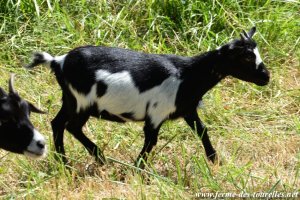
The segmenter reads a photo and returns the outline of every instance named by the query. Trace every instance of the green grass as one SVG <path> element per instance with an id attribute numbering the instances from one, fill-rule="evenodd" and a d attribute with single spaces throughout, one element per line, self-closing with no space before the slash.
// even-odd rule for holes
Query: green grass
<path id="1" fill-rule="evenodd" d="M 48 140 L 49 153 L 46 158 L 36 161 L 0 150 L 0 197 L 4 199 L 88 199 L 115 198 L 138 199 L 188 199 L 196 197 L 196 192 L 224 192 L 247 193 L 279 191 L 284 192 L 300 192 L 300 65 L 300 5 L 299 1 L 270 0 L 264 1 L 215 0 L 209 1 L 181 0 L 113 0 L 80 0 L 38 0 L 28 1 L 5 0 L 0 2 L 0 64 L 1 86 L 6 88 L 9 74 L 13 72 L 16 76 L 15 87 L 24 98 L 33 102 L 49 113 L 45 115 L 32 115 L 32 121 L 38 129 Z M 54 159 L 53 143 L 50 122 L 58 111 L 61 105 L 60 99 L 61 93 L 54 76 L 47 68 L 41 67 L 29 72 L 22 68 L 30 59 L 32 51 L 45 51 L 55 55 L 63 54 L 75 47 L 88 44 L 122 47 L 150 53 L 169 53 L 187 56 L 195 55 L 215 48 L 239 36 L 241 30 L 250 28 L 255 24 L 259 32 L 255 36 L 265 63 L 271 71 L 271 83 L 263 88 L 227 77 L 204 97 L 204 108 L 199 110 L 199 115 L 207 126 L 213 144 L 221 158 L 222 165 L 213 164 L 206 160 L 201 142 L 182 120 L 168 122 L 161 128 L 158 144 L 154 150 L 147 173 L 136 171 L 132 165 L 143 144 L 142 123 L 119 124 L 93 119 L 89 121 L 85 127 L 86 134 L 102 148 L 106 156 L 114 160 L 103 167 L 97 165 L 82 146 L 67 132 L 65 138 L 66 150 L 73 167 L 73 171 L 68 171 Z"/>

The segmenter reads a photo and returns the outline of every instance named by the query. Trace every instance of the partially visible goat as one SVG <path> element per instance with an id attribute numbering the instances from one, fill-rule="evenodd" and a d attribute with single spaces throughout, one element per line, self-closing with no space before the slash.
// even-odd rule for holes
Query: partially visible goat
<path id="1" fill-rule="evenodd" d="M 9 91 L 8 95 L 1 87 L 0 90 L 0 148 L 4 149 L 8 151 L 20 154 L 23 154 L 30 157 L 37 158 L 44 156 L 46 153 L 45 139 L 34 127 L 31 122 L 29 118 L 30 112 L 45 113 L 27 101 L 23 100 L 14 89 L 13 84 L 13 80 L 14 76 L 12 74 L 9 83 Z"/>
<path id="2" fill-rule="evenodd" d="M 35 53 L 33 61 L 27 68 L 32 68 L 40 64 L 48 64 L 53 71 L 62 90 L 62 107 L 52 122 L 54 141 L 57 152 L 64 155 L 63 135 L 65 128 L 85 146 L 91 155 L 95 156 L 97 161 L 104 163 L 105 159 L 100 149 L 84 135 L 82 128 L 90 116 L 119 122 L 132 121 L 145 121 L 144 130 L 145 138 L 144 145 L 135 163 L 140 165 L 140 158 L 147 160 L 147 156 L 157 142 L 159 129 L 164 122 L 169 119 L 183 118 L 192 129 L 196 130 L 202 141 L 207 155 L 210 160 L 214 161 L 216 157 L 216 152 L 212 146 L 205 127 L 198 117 L 197 106 L 203 95 L 225 77 L 230 76 L 262 86 L 269 82 L 269 73 L 262 61 L 255 42 L 252 38 L 255 32 L 254 26 L 249 33 L 243 32 L 240 39 L 235 40 L 215 50 L 192 57 L 185 57 L 173 55 L 157 54 L 147 54 L 124 49 L 99 46 L 87 46 L 76 48 L 63 56 L 53 57 L 47 53 Z M 65 156 L 62 157 L 66 163 Z"/>

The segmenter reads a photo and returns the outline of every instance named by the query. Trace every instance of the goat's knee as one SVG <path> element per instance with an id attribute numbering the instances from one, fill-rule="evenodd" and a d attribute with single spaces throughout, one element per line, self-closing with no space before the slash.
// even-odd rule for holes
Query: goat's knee
<path id="1" fill-rule="evenodd" d="M 67 123 L 66 126 L 66 130 L 72 134 L 77 131 L 82 129 L 80 128 L 78 128 L 78 127 L 71 123 Z"/>

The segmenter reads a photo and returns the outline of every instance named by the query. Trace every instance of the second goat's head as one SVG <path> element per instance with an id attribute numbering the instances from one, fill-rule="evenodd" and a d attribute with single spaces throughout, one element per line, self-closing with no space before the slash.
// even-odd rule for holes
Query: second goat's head
<path id="1" fill-rule="evenodd" d="M 44 156 L 46 153 L 46 149 L 44 136 L 39 133 L 34 127 L 31 122 L 29 118 L 31 112 L 44 113 L 44 112 L 40 110 L 31 103 L 21 98 L 18 93 L 14 90 L 13 83 L 14 75 L 11 75 L 9 82 L 9 91 L 7 94 L 0 86 L 0 148 L 1 148 L 14 153 L 23 154 L 30 157 L 36 158 Z"/>

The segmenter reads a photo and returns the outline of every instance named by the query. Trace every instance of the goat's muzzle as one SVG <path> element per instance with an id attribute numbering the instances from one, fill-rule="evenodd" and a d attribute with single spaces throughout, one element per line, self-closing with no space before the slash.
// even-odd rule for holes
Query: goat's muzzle
<path id="1" fill-rule="evenodd" d="M 258 78 L 255 82 L 255 84 L 256 84 L 260 86 L 264 86 L 268 84 L 270 80 L 270 73 L 262 62 L 262 63 L 259 64 L 258 69 L 258 74 L 259 72 Z"/>

